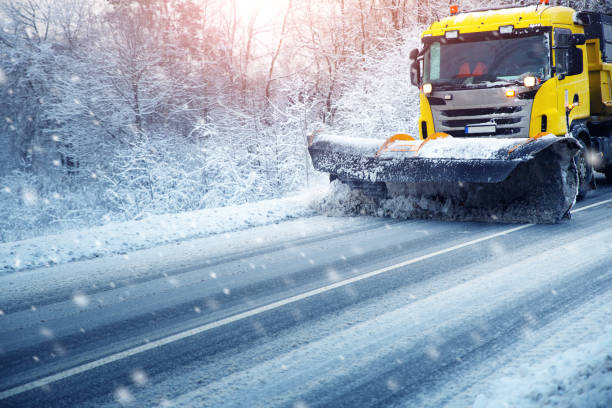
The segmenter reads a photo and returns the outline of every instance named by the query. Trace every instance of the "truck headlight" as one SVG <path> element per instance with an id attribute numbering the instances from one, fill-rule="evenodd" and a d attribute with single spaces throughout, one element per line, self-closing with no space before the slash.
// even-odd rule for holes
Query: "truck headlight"
<path id="1" fill-rule="evenodd" d="M 433 89 L 432 84 L 428 83 L 427 83 L 423 85 L 423 91 L 425 94 L 429 94 L 431 93 Z"/>
<path id="2" fill-rule="evenodd" d="M 537 82 L 537 78 L 534 76 L 528 76 L 524 78 L 524 86 L 529 88 L 534 87 L 536 86 Z"/>

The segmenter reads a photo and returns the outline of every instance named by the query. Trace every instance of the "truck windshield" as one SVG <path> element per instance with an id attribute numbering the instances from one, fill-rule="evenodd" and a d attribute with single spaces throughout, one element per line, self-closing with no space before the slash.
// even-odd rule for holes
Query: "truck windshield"
<path id="1" fill-rule="evenodd" d="M 496 82 L 505 83 L 519 81 L 523 76 L 532 75 L 539 77 L 543 80 L 550 78 L 549 35 L 546 33 L 542 35 L 517 38 L 455 43 L 444 43 L 440 41 L 435 41 L 430 44 L 424 55 L 424 65 L 423 82 L 440 85 L 484 87 Z"/>

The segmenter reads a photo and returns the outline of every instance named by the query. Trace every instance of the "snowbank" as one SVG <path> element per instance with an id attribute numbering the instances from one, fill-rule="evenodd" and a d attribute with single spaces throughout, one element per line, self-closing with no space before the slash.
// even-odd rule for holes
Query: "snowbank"
<path id="1" fill-rule="evenodd" d="M 515 376 L 504 378 L 494 385 L 491 396 L 479 395 L 472 408 L 497 408 L 501 407 L 524 408 L 550 407 L 599 408 L 607 408 L 612 406 L 612 325 L 609 325 L 600 337 L 592 342 L 575 347 L 555 356 L 551 357 L 535 366 L 524 366 L 520 368 Z"/>
<path id="2" fill-rule="evenodd" d="M 290 219 L 315 215 L 312 203 L 318 201 L 325 193 L 325 189 L 315 188 L 287 198 L 263 201 L 236 206 L 213 208 L 183 213 L 152 216 L 139 221 L 115 222 L 99 227 L 69 230 L 62 233 L 0 244 L 0 274 L 115 254 L 124 254 L 132 251 L 183 240 L 196 238 L 270 224 Z"/>

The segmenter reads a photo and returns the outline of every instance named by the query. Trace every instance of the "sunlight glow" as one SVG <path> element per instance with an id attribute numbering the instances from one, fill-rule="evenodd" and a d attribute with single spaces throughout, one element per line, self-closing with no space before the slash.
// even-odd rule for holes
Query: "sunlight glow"
<path id="1" fill-rule="evenodd" d="M 256 25 L 266 24 L 277 19 L 281 19 L 285 12 L 288 4 L 288 0 L 236 0 L 236 3 L 238 14 L 243 21 L 248 23 L 256 15 Z"/>

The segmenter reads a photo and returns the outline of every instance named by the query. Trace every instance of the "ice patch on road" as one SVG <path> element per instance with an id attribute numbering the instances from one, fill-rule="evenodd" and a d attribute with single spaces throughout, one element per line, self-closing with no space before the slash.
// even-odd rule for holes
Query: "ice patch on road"
<path id="1" fill-rule="evenodd" d="M 527 365 L 520 368 L 517 375 L 501 379 L 494 387 L 491 396 L 479 395 L 474 403 L 473 408 L 519 407 L 523 408 L 550 407 L 599 408 L 607 408 L 612 406 L 612 325 L 610 325 L 598 339 L 589 343 L 578 346 L 550 358 L 535 366 Z"/>

